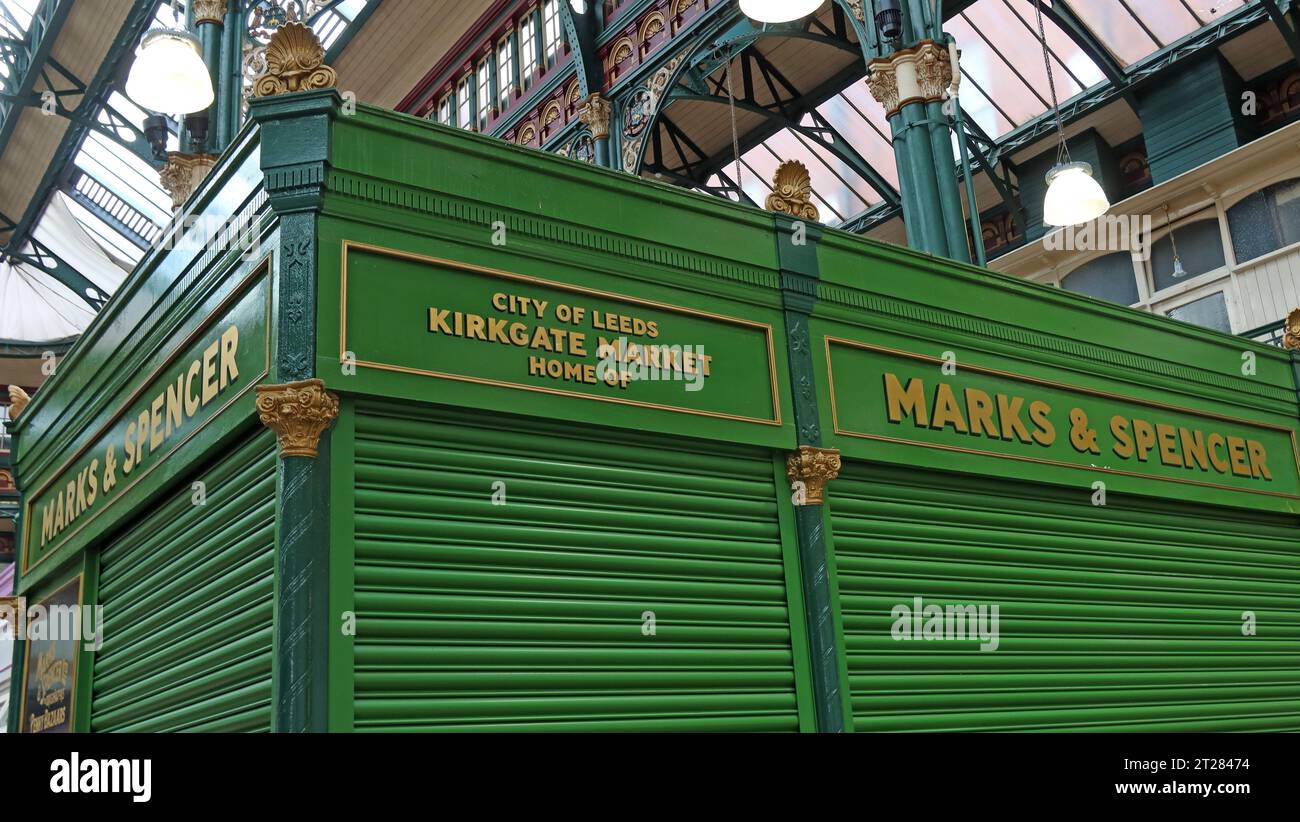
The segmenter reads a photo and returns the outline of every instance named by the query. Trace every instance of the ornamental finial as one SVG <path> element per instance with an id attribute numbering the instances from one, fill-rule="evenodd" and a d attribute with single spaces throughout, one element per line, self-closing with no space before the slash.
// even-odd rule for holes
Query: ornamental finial
<path id="1" fill-rule="evenodd" d="M 30 401 L 30 396 L 20 387 L 16 385 L 8 385 L 8 391 L 10 398 L 10 419 L 16 420 Z"/>
<path id="2" fill-rule="evenodd" d="M 1300 308 L 1295 308 L 1288 315 L 1286 319 L 1284 328 L 1283 347 L 1291 350 L 1300 349 Z"/>
<path id="3" fill-rule="evenodd" d="M 324 64 L 324 48 L 312 29 L 300 23 L 286 23 L 276 30 L 265 50 L 266 71 L 254 82 L 254 97 L 264 97 L 285 93 L 335 87 L 338 75 L 334 69 Z"/>
<path id="4" fill-rule="evenodd" d="M 765 200 L 765 210 L 791 215 L 797 219 L 819 221 L 819 211 L 811 201 L 812 189 L 809 171 L 803 163 L 796 160 L 791 160 L 782 163 L 777 169 L 774 179 L 773 190 Z"/>

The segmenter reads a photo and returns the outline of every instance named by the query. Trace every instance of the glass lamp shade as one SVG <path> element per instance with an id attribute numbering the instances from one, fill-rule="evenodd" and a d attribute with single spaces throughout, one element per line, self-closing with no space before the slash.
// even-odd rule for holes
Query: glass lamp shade
<path id="1" fill-rule="evenodd" d="M 1045 175 L 1048 187 L 1044 202 L 1044 222 L 1049 225 L 1059 227 L 1076 225 L 1094 220 L 1107 212 L 1110 204 L 1102 188 L 1093 177 L 1091 166 L 1084 161 L 1056 165 Z"/>
<path id="2" fill-rule="evenodd" d="M 809 15 L 821 6 L 824 0 L 740 0 L 740 6 L 743 13 L 752 20 L 764 23 L 781 23 L 794 21 Z"/>
<path id="3" fill-rule="evenodd" d="M 145 34 L 129 74 L 125 88 L 127 95 L 137 104 L 148 110 L 173 114 L 188 114 L 206 109 L 213 103 L 214 95 L 210 76 L 202 58 L 200 43 L 194 35 L 180 29 L 155 29 Z"/>

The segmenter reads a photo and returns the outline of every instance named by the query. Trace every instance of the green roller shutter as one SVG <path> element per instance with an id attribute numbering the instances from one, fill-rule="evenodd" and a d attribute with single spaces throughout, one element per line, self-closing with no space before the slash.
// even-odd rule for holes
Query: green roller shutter
<path id="1" fill-rule="evenodd" d="M 572 426 L 527 427 L 481 419 L 410 418 L 414 410 L 391 416 L 361 410 L 356 420 L 356 564 L 355 723 L 361 729 L 412 730 L 685 731 L 797 730 L 794 662 L 771 456 L 710 443 L 697 446 L 594 428 L 577 437 Z M 656 635 L 642 633 L 646 611 L 654 614 Z M 502 482 L 506 505 L 493 505 L 492 492 Z"/>
<path id="2" fill-rule="evenodd" d="M 1142 731 L 1300 730 L 1300 548 L 1294 519 L 1110 497 L 1105 507 L 1092 506 L 1090 488 L 1052 489 L 1008 482 L 968 481 L 936 474 L 850 464 L 832 485 L 830 499 L 855 727 L 859 730 L 1055 730 Z M 999 647 L 981 653 L 978 641 L 895 641 L 891 609 L 918 596 L 937 606 L 999 604 Z M 1257 636 L 1243 636 L 1243 613 L 1249 611 L 1257 618 Z"/>
<path id="3" fill-rule="evenodd" d="M 194 478 L 206 485 L 206 504 L 194 505 L 189 483 L 162 500 L 103 551 L 100 562 L 99 601 L 104 607 L 104 644 L 94 656 L 92 731 L 268 731 L 271 725 L 271 695 L 276 453 L 274 436 L 264 429 Z"/>

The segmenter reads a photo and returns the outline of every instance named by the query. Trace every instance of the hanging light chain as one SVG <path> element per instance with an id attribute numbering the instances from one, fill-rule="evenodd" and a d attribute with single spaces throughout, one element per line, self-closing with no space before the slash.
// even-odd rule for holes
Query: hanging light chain
<path id="1" fill-rule="evenodd" d="M 741 202 L 744 196 L 743 191 L 742 174 L 739 147 L 735 101 L 732 84 L 731 64 L 734 57 L 734 48 L 729 47 L 725 78 L 729 104 L 732 143 L 735 167 L 737 194 L 737 201 Z"/>
<path id="2" fill-rule="evenodd" d="M 1037 27 L 1040 41 L 1042 48 L 1052 104 L 1054 119 L 1060 138 L 1060 144 L 1058 151 L 1057 164 L 1068 162 L 1070 158 L 1066 140 L 1054 78 L 1054 74 L 1051 64 L 1051 57 L 1045 34 L 1042 10 L 1042 4 L 1047 0 L 1029 0 L 1035 5 Z"/>

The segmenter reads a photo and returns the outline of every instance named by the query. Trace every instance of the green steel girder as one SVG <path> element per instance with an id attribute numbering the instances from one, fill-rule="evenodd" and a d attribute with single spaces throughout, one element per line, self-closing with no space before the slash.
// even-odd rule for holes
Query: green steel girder
<path id="1" fill-rule="evenodd" d="M 10 38 L 5 53 L 9 58 L 10 75 L 2 84 L 6 97 L 0 98 L 0 156 L 4 152 L 19 118 L 20 102 L 29 98 L 73 4 L 70 0 L 42 0 L 20 45 Z M 19 28 L 16 19 L 6 16 L 15 29 Z"/>
<path id="2" fill-rule="evenodd" d="M 326 53 L 325 61 L 328 65 L 336 62 L 351 41 L 369 18 L 380 6 L 383 0 L 370 0 L 367 4 L 357 15 L 329 48 Z"/>
<path id="3" fill-rule="evenodd" d="M 73 112 L 77 115 L 66 130 L 37 189 L 20 220 L 11 227 L 3 252 L 12 255 L 27 242 L 32 227 L 43 211 L 49 198 L 66 180 L 73 160 L 89 132 L 97 121 L 98 111 L 105 107 L 113 84 L 123 76 L 127 67 L 123 58 L 134 50 L 137 42 L 152 21 L 157 0 L 133 0 L 134 5 L 118 32 L 94 78 L 87 84 L 81 101 Z M 0 141 L 0 152 L 4 144 Z"/>
<path id="4" fill-rule="evenodd" d="M 1071 8 L 1065 3 L 1058 2 L 1049 4 L 1041 0 L 1036 0 L 1044 16 L 1053 21 L 1097 66 L 1107 80 L 1116 85 L 1125 85 L 1124 68 L 1104 44 L 1099 41 Z M 1009 7 L 1010 0 L 1003 0 Z"/>
<path id="5" fill-rule="evenodd" d="M 1217 47 L 1239 33 L 1269 19 L 1268 11 L 1261 2 L 1247 4 L 1209 25 L 1129 66 L 1124 73 L 1125 84 L 1100 83 L 1060 105 L 1062 121 L 1067 125 L 1078 120 L 1153 80 L 1176 62 Z M 987 170 L 999 167 L 1014 154 L 1027 148 L 1054 130 L 1055 122 L 1052 112 L 1047 111 L 995 140 L 983 137 L 984 148 L 980 162 Z M 846 230 L 864 232 L 900 214 L 901 210 L 881 202 L 840 226 Z M 972 0 L 958 3 L 944 10 L 954 14 L 973 4 Z M 968 127 L 979 128 L 970 118 L 965 117 Z M 1013 209 L 1013 217 L 1019 212 Z"/>
<path id="6" fill-rule="evenodd" d="M 0 259 L 7 258 L 36 267 L 72 291 L 94 311 L 98 311 L 103 305 L 108 295 L 103 294 L 97 286 L 55 253 L 33 237 L 27 240 L 21 248 L 15 249 L 11 246 L 0 253 Z M 0 230 L 12 228 L 14 223 L 4 215 L 0 213 Z"/>
<path id="7" fill-rule="evenodd" d="M 1279 4 L 1276 0 L 1260 0 L 1260 2 L 1286 42 L 1297 62 L 1300 63 L 1300 37 L 1287 19 L 1285 6 L 1290 3 Z"/>
<path id="8" fill-rule="evenodd" d="M 1131 65 L 1125 72 L 1126 84 L 1120 88 L 1110 83 L 1099 84 L 1060 105 L 1062 120 L 1068 124 L 1112 102 L 1123 94 L 1149 81 L 1178 61 L 1218 46 L 1235 35 L 1267 19 L 1269 14 L 1260 3 L 1249 3 L 1213 23 Z M 1035 142 L 1056 127 L 1052 113 L 1048 111 L 999 138 L 998 147 L 993 160 L 1016 153 Z"/>
<path id="9" fill-rule="evenodd" d="M 843 88 L 844 84 L 838 76 L 830 84 L 832 91 L 825 93 L 825 87 L 806 95 L 797 88 L 758 51 L 747 49 L 739 54 L 741 85 L 739 91 L 734 88 L 736 109 L 762 116 L 769 127 L 747 135 L 741 153 L 785 128 L 817 143 L 832 153 L 872 187 L 888 203 L 900 203 L 899 193 L 816 111 L 816 107 Z M 670 92 L 665 108 L 677 101 L 696 101 L 728 105 L 724 83 L 715 80 L 712 92 L 708 88 L 708 76 L 721 67 L 711 65 L 717 50 L 712 50 L 694 63 L 696 73 L 688 83 L 689 90 L 679 87 Z M 704 174 L 701 181 L 735 159 L 725 152 L 703 164 Z M 755 89 L 760 80 L 773 100 L 775 108 L 755 102 Z M 759 36 L 775 36 L 775 31 L 761 32 Z M 857 75 L 859 68 L 855 64 L 848 71 Z M 804 117 L 812 118 L 812 125 L 803 124 Z"/>
<path id="10" fill-rule="evenodd" d="M 603 87 L 603 74 L 595 43 L 596 38 L 595 3 L 587 3 L 583 13 L 578 15 L 569 2 L 562 2 L 560 6 L 560 15 L 570 43 L 575 63 L 580 92 L 584 98 L 594 91 L 600 91 Z"/>

